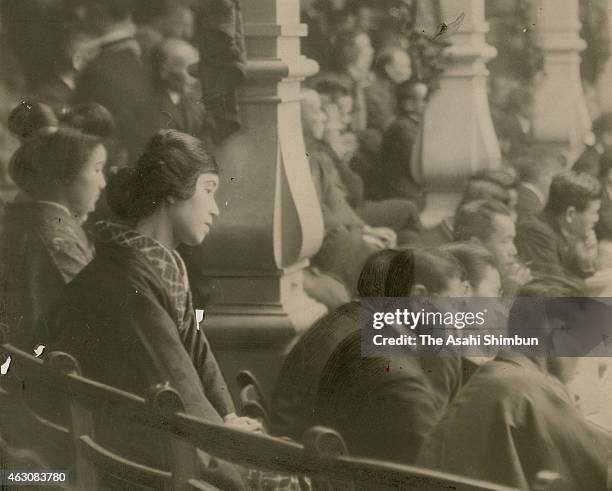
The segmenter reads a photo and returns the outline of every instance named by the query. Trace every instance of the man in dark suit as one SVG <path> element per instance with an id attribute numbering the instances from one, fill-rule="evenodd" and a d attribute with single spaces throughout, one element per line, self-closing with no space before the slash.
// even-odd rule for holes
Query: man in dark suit
<path id="1" fill-rule="evenodd" d="M 131 18 L 132 0 L 115 0 L 111 1 L 95 0 L 88 5 L 88 14 L 100 31 L 100 53 L 84 70 L 78 78 L 73 102 L 96 102 L 106 107 L 112 114 L 116 123 L 119 142 L 128 151 L 130 160 L 136 159 L 154 132 L 155 115 L 152 103 L 152 89 L 150 80 L 141 60 L 140 49 L 134 37 L 136 30 Z"/>
<path id="2" fill-rule="evenodd" d="M 382 133 L 396 119 L 398 108 L 398 101 L 396 95 L 397 86 L 410 79 L 412 73 L 411 60 L 407 52 L 398 47 L 388 47 L 383 49 L 377 54 L 374 65 L 375 78 L 371 85 L 366 88 L 366 97 L 368 116 L 368 126 Z"/>
<path id="3" fill-rule="evenodd" d="M 381 157 L 380 168 L 375 170 L 370 177 L 371 194 L 378 199 L 400 197 L 413 201 L 421 211 L 425 205 L 425 194 L 422 188 L 415 180 L 411 163 L 416 150 L 418 150 L 420 143 L 422 117 L 425 108 L 428 91 L 426 84 L 406 82 L 398 86 L 398 118 L 384 131 L 380 153 Z"/>
<path id="4" fill-rule="evenodd" d="M 585 173 L 566 172 L 555 176 L 551 184 L 548 203 L 542 213 L 519 224 L 517 232 L 516 245 L 522 259 L 531 263 L 532 270 L 541 274 L 567 276 L 585 278 L 595 273 L 595 262 L 597 255 L 597 241 L 594 230 L 599 218 L 598 214 L 601 204 L 601 186 L 596 179 Z"/>
<path id="5" fill-rule="evenodd" d="M 554 489 L 607 489 L 612 443 L 609 434 L 587 420 L 569 395 L 568 386 L 575 374 L 577 360 L 576 349 L 544 357 L 527 348 L 515 347 L 480 368 L 464 387 L 421 449 L 416 465 L 444 472 L 459 473 L 473 479 L 480 479 L 515 488 L 528 489 L 538 473 L 545 469 L 559 474 L 562 479 Z M 509 334 L 526 337 L 537 333 L 544 342 L 557 346 L 566 343 L 567 333 L 575 332 L 577 337 L 583 337 L 588 327 L 605 322 L 606 311 L 596 302 L 585 302 L 588 293 L 584 287 L 564 280 L 548 279 L 529 284 L 519 292 L 519 297 L 513 306 L 508 323 Z M 569 348 L 575 348 L 577 342 L 572 338 Z"/>
<path id="6" fill-rule="evenodd" d="M 199 62 L 199 54 L 196 48 L 184 40 L 176 38 L 167 38 L 154 48 L 151 53 L 151 61 L 154 83 L 154 93 L 153 98 L 156 115 L 156 127 L 161 128 L 172 128 L 199 138 L 203 138 L 205 125 L 205 111 L 202 103 L 197 96 L 198 88 L 198 80 L 189 74 L 188 68 Z"/>
<path id="7" fill-rule="evenodd" d="M 80 71 L 84 69 L 88 62 L 95 58 L 98 53 L 98 44 L 96 40 L 90 38 L 82 32 L 67 32 L 60 42 L 56 59 L 54 65 L 54 69 L 46 73 L 43 77 L 37 78 L 31 89 L 30 98 L 48 105 L 59 117 L 67 112 L 71 103 L 76 86 L 76 80 Z"/>
<path id="8" fill-rule="evenodd" d="M 548 200 L 548 194 L 551 182 L 554 175 L 562 170 L 565 165 L 565 159 L 560 152 L 543 147 L 532 147 L 527 154 L 519 159 L 516 164 L 519 173 L 518 198 L 516 208 L 519 222 L 527 219 L 542 212 Z"/>
<path id="9" fill-rule="evenodd" d="M 504 104 L 492 108 L 492 116 L 495 129 L 499 139 L 502 152 L 504 156 L 511 158 L 519 155 L 522 149 L 533 141 L 533 129 L 532 125 L 533 115 L 533 94 L 529 90 L 522 88 L 516 88 L 510 91 Z"/>

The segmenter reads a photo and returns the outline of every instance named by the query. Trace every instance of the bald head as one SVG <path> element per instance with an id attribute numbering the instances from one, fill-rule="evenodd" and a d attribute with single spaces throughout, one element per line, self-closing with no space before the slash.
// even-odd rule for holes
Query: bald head
<path id="1" fill-rule="evenodd" d="M 160 42 L 160 44 L 154 48 L 151 55 L 154 72 L 161 87 L 182 94 L 189 91 L 195 84 L 197 80 L 189 74 L 188 69 L 191 66 L 199 62 L 199 53 L 197 49 L 188 42 L 179 38 L 166 38 Z"/>

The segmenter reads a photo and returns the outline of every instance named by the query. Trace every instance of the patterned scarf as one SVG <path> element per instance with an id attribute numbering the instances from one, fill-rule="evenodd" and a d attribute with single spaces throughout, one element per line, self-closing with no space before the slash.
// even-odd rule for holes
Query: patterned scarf
<path id="1" fill-rule="evenodd" d="M 190 292 L 186 267 L 180 255 L 175 251 L 169 249 L 154 239 L 143 234 L 128 226 L 112 222 L 103 221 L 96 224 L 99 242 L 113 244 L 134 249 L 144 255 L 157 272 L 160 279 L 169 293 L 174 305 L 175 320 L 180 331 L 187 327 L 188 316 L 187 306 L 189 302 Z"/>

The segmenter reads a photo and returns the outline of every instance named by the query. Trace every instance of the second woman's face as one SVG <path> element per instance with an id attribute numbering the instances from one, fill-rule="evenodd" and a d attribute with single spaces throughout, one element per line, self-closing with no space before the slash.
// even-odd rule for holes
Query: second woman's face
<path id="1" fill-rule="evenodd" d="M 215 200 L 215 196 L 219 183 L 218 175 L 211 173 L 200 174 L 197 181 L 194 194 L 191 198 L 173 203 L 169 208 L 169 212 L 173 228 L 175 240 L 179 243 L 191 246 L 195 246 L 201 244 L 210 230 L 214 217 L 219 215 L 219 210 Z"/>
<path id="2" fill-rule="evenodd" d="M 106 185 L 104 170 L 107 160 L 107 152 L 104 146 L 100 144 L 94 148 L 89 157 L 73 180 L 69 183 L 65 193 L 68 201 L 68 208 L 77 216 L 84 220 L 89 213 L 93 212 L 102 191 Z"/>

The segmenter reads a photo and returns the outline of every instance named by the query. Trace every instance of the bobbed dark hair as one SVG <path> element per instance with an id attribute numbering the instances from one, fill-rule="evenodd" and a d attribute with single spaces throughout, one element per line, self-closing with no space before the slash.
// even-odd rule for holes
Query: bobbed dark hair
<path id="1" fill-rule="evenodd" d="M 40 132 L 50 132 L 59 126 L 59 122 L 57 117 L 52 109 L 44 103 L 32 101 L 23 101 L 11 111 L 8 118 L 8 128 L 11 133 L 22 141 L 31 138 Z"/>
<path id="2" fill-rule="evenodd" d="M 383 296 L 385 291 L 385 283 L 392 260 L 399 254 L 399 251 L 391 249 L 386 249 L 377 252 L 371 255 L 366 262 L 361 272 L 358 280 L 357 289 L 360 297 L 376 297 Z"/>
<path id="3" fill-rule="evenodd" d="M 71 182 L 78 174 L 97 146 L 102 145 L 102 141 L 98 138 L 91 136 L 70 128 L 60 128 L 51 134 L 38 134 L 27 140 L 22 145 L 13 155 L 9 164 L 9 175 L 21 190 L 31 195 L 36 195 L 49 186 L 59 184 Z"/>
<path id="4" fill-rule="evenodd" d="M 174 130 L 160 130 L 150 140 L 134 168 L 122 168 L 114 175 L 110 176 L 107 188 L 107 200 L 112 211 L 123 220 L 134 223 L 150 215 L 169 197 L 185 201 L 194 195 L 197 180 L 200 175 L 206 173 L 218 174 L 219 170 L 216 161 L 204 143 L 200 140 L 187 134 Z"/>
<path id="5" fill-rule="evenodd" d="M 415 283 L 415 249 L 407 249 L 400 252 L 392 259 L 387 272 L 384 289 L 385 297 L 404 297 L 409 296 Z"/>

